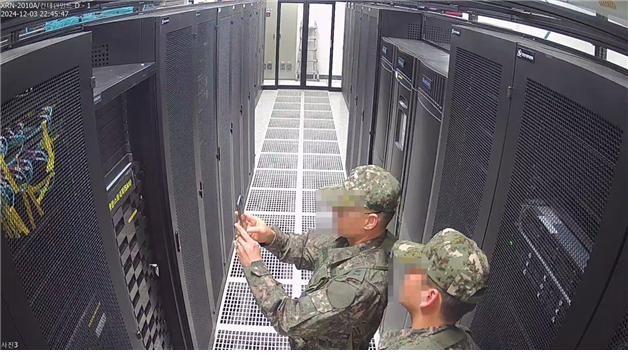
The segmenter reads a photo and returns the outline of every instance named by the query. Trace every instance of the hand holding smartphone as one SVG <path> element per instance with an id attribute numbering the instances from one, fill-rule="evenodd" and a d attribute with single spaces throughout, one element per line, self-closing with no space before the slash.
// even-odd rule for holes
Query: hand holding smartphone
<path id="1" fill-rule="evenodd" d="M 244 213 L 244 197 L 240 194 L 237 199 L 236 206 L 236 210 L 238 213 L 238 220 L 241 226 L 245 229 L 247 228 L 244 219 L 243 215 Z M 237 238 L 237 233 L 236 236 Z"/>

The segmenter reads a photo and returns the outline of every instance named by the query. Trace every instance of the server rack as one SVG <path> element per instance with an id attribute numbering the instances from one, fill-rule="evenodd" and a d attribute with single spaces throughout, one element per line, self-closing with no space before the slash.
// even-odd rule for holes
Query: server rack
<path id="1" fill-rule="evenodd" d="M 242 74 L 241 70 L 242 54 L 242 48 L 241 44 L 243 19 L 242 21 L 243 9 L 241 4 L 231 5 L 231 43 L 230 47 L 231 59 L 230 65 L 231 85 L 231 118 L 233 133 L 232 149 L 233 153 L 233 180 L 235 184 L 234 192 L 235 196 L 243 194 L 243 172 L 244 168 L 242 159 L 243 143 L 242 138 L 243 134 L 242 127 L 242 113 L 241 80 Z"/>
<path id="2" fill-rule="evenodd" d="M 198 108 L 198 80 L 197 14 L 195 10 L 173 10 L 177 12 L 161 14 L 157 17 L 157 57 L 160 68 L 158 72 L 158 89 L 161 97 L 160 114 L 162 121 L 162 136 L 167 182 L 166 184 L 173 232 L 177 247 L 177 261 L 182 277 L 182 290 L 185 300 L 184 305 L 193 348 L 208 349 L 213 331 L 213 313 L 215 304 L 211 283 L 211 270 L 209 266 L 207 236 L 205 225 L 205 216 L 200 158 Z"/>
<path id="3" fill-rule="evenodd" d="M 351 32 L 352 33 L 351 70 L 350 98 L 349 107 L 347 150 L 345 160 L 345 167 L 348 174 L 353 167 L 353 161 L 355 140 L 357 125 L 359 91 L 358 81 L 359 73 L 359 61 L 355 58 L 360 56 L 360 42 L 362 34 L 366 35 L 365 27 L 362 26 L 362 5 L 357 5 L 352 3 L 352 10 L 353 24 Z"/>
<path id="4" fill-rule="evenodd" d="M 3 78 L 2 83 L 3 142 L 2 151 L 3 166 L 2 237 L 2 261 L 3 341 L 13 341 L 29 349 L 121 349 L 142 348 L 142 341 L 134 335 L 137 328 L 128 294 L 108 209 L 101 169 L 91 83 L 91 35 L 82 33 L 43 41 L 3 53 L 1 68 Z M 13 158 L 17 153 L 22 157 L 18 160 Z M 16 141 L 15 136 L 26 136 Z"/>
<path id="5" fill-rule="evenodd" d="M 218 126 L 218 159 L 220 182 L 220 208 L 222 223 L 224 225 L 223 238 L 223 267 L 226 273 L 230 253 L 231 255 L 233 234 L 226 229 L 232 230 L 227 225 L 234 224 L 236 220 L 233 213 L 228 210 L 235 210 L 236 195 L 234 179 L 233 155 L 234 131 L 231 110 L 231 44 L 232 40 L 231 33 L 232 10 L 231 6 L 223 6 L 218 9 L 217 48 L 217 104 Z"/>
<path id="6" fill-rule="evenodd" d="M 491 194 L 486 204 L 471 196 L 479 212 L 475 219 L 457 217 L 471 206 L 462 199 L 452 203 L 447 189 L 441 186 L 436 207 L 438 214 L 446 203 L 448 210 L 440 215 L 444 227 L 464 227 L 474 222 L 474 231 L 469 232 L 488 254 L 491 266 L 491 281 L 484 300 L 473 315 L 471 327 L 477 343 L 483 348 L 576 348 L 581 342 L 590 342 L 594 330 L 589 323 L 600 318 L 598 303 L 620 304 L 621 309 L 613 315 L 609 325 L 617 325 L 618 336 L 623 330 L 620 322 L 626 303 L 608 290 L 622 272 L 614 270 L 622 262 L 621 250 L 625 246 L 628 222 L 622 215 L 628 207 L 626 179 L 628 170 L 628 143 L 623 137 L 627 124 L 624 113 L 628 107 L 625 97 L 628 90 L 627 75 L 584 58 L 516 36 L 479 29 L 455 26 L 453 30 L 450 71 L 453 79 L 448 81 L 439 160 L 450 174 L 444 176 L 441 185 L 461 176 L 471 181 L 456 191 L 462 195 Z M 462 138 L 452 139 L 452 131 L 498 149 L 496 158 L 488 158 L 490 151 L 460 150 L 471 147 Z M 473 98 L 473 90 L 492 92 L 493 102 Z M 471 77 L 465 66 L 483 67 L 481 76 Z M 477 182 L 481 165 L 490 166 L 483 182 Z M 458 156 L 454 168 L 446 161 L 451 154 Z M 460 130 L 460 123 L 472 120 L 474 125 L 466 124 L 466 130 Z M 446 144 L 445 156 L 440 156 L 444 140 Z M 474 115 L 480 110 L 493 115 Z M 577 82 L 588 82 L 586 88 Z"/>
<path id="7" fill-rule="evenodd" d="M 428 42 L 445 50 L 449 51 L 450 49 L 452 34 L 451 29 L 453 25 L 469 25 L 470 23 L 463 19 L 453 16 L 441 14 L 426 13 L 423 17 L 423 23 L 421 36 L 422 40 Z"/>
<path id="8" fill-rule="evenodd" d="M 449 64 L 449 53 L 422 42 L 406 44 L 412 49 L 415 58 L 414 81 L 414 98 L 413 117 L 410 121 L 407 132 L 407 146 L 403 164 L 403 175 L 402 179 L 404 186 L 399 211 L 398 236 L 403 239 L 408 239 L 419 242 L 423 240 L 423 235 L 412 230 L 424 228 L 427 214 L 439 140 L 445 91 Z"/>
<path id="9" fill-rule="evenodd" d="M 394 64 L 396 61 L 396 48 L 389 37 L 385 37 L 381 39 L 379 78 L 379 85 L 377 95 L 378 99 L 377 106 L 377 113 L 375 117 L 375 122 L 372 164 L 382 167 L 384 166 L 389 117 L 394 78 Z"/>

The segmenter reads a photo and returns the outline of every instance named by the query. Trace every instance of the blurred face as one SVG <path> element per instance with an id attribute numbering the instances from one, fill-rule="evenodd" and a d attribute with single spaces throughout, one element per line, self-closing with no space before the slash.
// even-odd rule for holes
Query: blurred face
<path id="1" fill-rule="evenodd" d="M 338 227 L 338 231 L 339 235 L 348 238 L 358 238 L 365 235 L 367 230 L 376 229 L 378 222 L 378 216 L 376 212 L 363 207 L 334 207 L 334 220 Z"/>
<path id="2" fill-rule="evenodd" d="M 427 284 L 427 274 L 422 270 L 415 268 L 406 269 L 404 274 L 403 283 L 400 290 L 399 302 L 407 308 L 417 308 L 422 303 L 426 302 L 428 299 L 430 289 Z"/>

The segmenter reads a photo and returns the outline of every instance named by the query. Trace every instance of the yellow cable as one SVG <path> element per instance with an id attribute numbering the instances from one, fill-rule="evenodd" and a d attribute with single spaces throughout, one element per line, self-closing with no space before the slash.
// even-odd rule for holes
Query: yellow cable
<path id="1" fill-rule="evenodd" d="M 40 193 L 36 200 L 40 203 L 41 203 L 48 189 L 50 182 L 55 175 L 55 172 L 53 171 L 41 182 L 35 187 Z"/>
<path id="2" fill-rule="evenodd" d="M 43 121 L 42 124 L 42 131 L 43 143 L 44 147 L 48 153 L 48 161 L 46 169 L 46 172 L 51 172 L 54 168 L 54 160 L 55 158 L 51 139 L 48 133 L 47 126 L 47 121 Z"/>
<path id="3" fill-rule="evenodd" d="M 5 162 L 4 158 L 4 154 L 0 154 L 0 168 L 2 171 L 9 184 L 15 193 L 19 191 L 18 187 L 13 178 Z"/>
<path id="4" fill-rule="evenodd" d="M 27 212 L 28 218 L 32 228 L 35 229 L 35 224 L 34 220 L 30 206 L 30 204 L 26 196 L 26 192 L 24 191 L 23 190 L 22 194 L 25 207 Z"/>
<path id="5" fill-rule="evenodd" d="M 26 191 L 28 195 L 34 204 L 40 216 L 43 216 L 44 213 L 40 206 L 40 202 L 38 200 L 34 195 L 33 190 L 35 190 L 36 189 L 29 185 Z"/>

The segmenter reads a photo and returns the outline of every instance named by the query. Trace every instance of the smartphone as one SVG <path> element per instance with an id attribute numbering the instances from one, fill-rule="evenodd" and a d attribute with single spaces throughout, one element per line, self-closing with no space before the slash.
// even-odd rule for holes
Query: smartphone
<path id="1" fill-rule="evenodd" d="M 237 209 L 235 210 L 238 212 L 239 220 L 241 226 L 246 229 L 243 215 L 244 213 L 244 197 L 241 195 L 239 195 L 237 199 L 236 206 Z"/>

